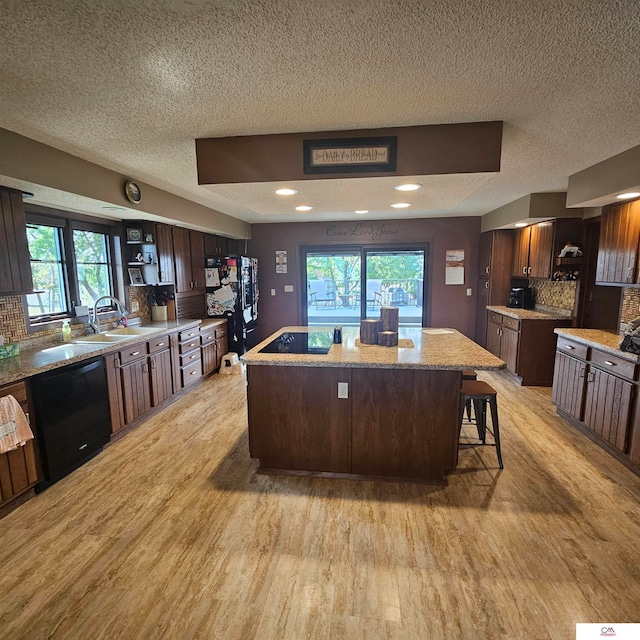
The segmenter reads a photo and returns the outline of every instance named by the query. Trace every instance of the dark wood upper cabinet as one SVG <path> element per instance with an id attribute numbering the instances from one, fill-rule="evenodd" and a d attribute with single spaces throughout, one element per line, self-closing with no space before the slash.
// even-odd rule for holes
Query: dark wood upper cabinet
<path id="1" fill-rule="evenodd" d="M 158 259 L 158 277 L 160 283 L 175 283 L 174 255 L 172 227 L 168 225 L 158 223 L 156 226 L 156 243 Z"/>
<path id="2" fill-rule="evenodd" d="M 512 275 L 516 277 L 527 277 L 527 275 L 529 264 L 529 252 L 531 231 L 531 227 L 525 227 L 515 231 L 514 240 L 513 263 Z"/>
<path id="3" fill-rule="evenodd" d="M 551 279 L 553 274 L 557 255 L 566 244 L 571 243 L 583 247 L 583 224 L 580 218 L 560 218 L 555 220 L 534 224 L 516 231 L 514 241 L 514 251 L 512 276 L 522 278 Z"/>
<path id="4" fill-rule="evenodd" d="M 214 234 L 205 234 L 204 246 L 205 256 L 222 257 L 230 255 L 229 244 L 233 242 L 232 240 L 225 237 Z"/>
<path id="5" fill-rule="evenodd" d="M 192 285 L 192 290 L 205 290 L 205 249 L 204 240 L 205 234 L 198 231 L 189 231 L 189 238 Z"/>
<path id="6" fill-rule="evenodd" d="M 189 234 L 189 230 L 179 227 L 172 227 L 172 235 L 174 256 L 175 274 L 175 283 L 176 293 L 188 292 L 192 290 L 191 264 L 191 254 Z"/>
<path id="7" fill-rule="evenodd" d="M 610 284 L 640 284 L 638 264 L 638 253 L 640 230 L 640 199 L 632 202 L 617 204 L 604 207 L 602 212 L 600 234 L 596 272 L 596 282 Z"/>
<path id="8" fill-rule="evenodd" d="M 554 227 L 554 222 L 545 222 L 530 226 L 529 262 L 528 273 L 528 277 L 535 278 L 549 279 L 551 277 L 553 253 Z"/>
<path id="9" fill-rule="evenodd" d="M 0 293 L 24 293 L 33 291 L 29 252 L 27 241 L 25 216 L 21 192 L 0 187 L 0 236 Z"/>

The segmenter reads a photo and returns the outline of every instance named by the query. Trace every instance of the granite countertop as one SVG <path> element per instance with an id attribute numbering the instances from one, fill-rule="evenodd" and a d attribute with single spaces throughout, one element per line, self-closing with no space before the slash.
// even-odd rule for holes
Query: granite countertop
<path id="1" fill-rule="evenodd" d="M 22 348 L 19 356 L 0 360 L 0 386 L 60 367 L 121 349 L 122 345 L 137 342 L 143 342 L 162 334 L 189 328 L 200 324 L 201 320 L 197 319 L 181 320 L 158 322 L 147 322 L 137 326 L 156 329 L 156 331 L 138 335 L 130 336 L 123 340 L 116 342 L 88 344 L 60 343 L 31 350 Z"/>
<path id="2" fill-rule="evenodd" d="M 622 351 L 619 349 L 619 345 L 622 340 L 622 336 L 617 333 L 609 331 L 594 329 L 554 329 L 555 333 L 559 335 L 577 342 L 590 346 L 636 363 L 640 362 L 639 356 L 635 354 Z"/>
<path id="3" fill-rule="evenodd" d="M 546 311 L 512 308 L 504 306 L 486 306 L 487 310 L 496 312 L 515 319 L 524 320 L 570 320 L 571 318 L 570 311 L 565 314 Z"/>
<path id="4" fill-rule="evenodd" d="M 481 370 L 498 370 L 506 367 L 504 362 L 456 330 L 452 329 L 400 329 L 399 338 L 412 340 L 414 347 L 386 347 L 374 345 L 356 346 L 356 340 L 359 336 L 359 327 L 343 327 L 343 344 L 333 344 L 327 355 L 320 355 L 265 353 L 259 353 L 260 349 L 285 332 L 327 332 L 333 335 L 333 327 L 290 327 L 282 328 L 242 356 L 242 360 L 251 365 L 306 366 L 335 367 L 435 369 L 460 370 L 470 369 Z"/>

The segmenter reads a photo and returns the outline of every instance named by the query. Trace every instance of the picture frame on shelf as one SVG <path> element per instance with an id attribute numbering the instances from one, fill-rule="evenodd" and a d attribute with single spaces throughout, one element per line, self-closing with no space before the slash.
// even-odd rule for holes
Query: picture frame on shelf
<path id="1" fill-rule="evenodd" d="M 127 243 L 138 243 L 142 242 L 143 237 L 142 230 L 137 228 L 127 228 L 126 233 Z"/>
<path id="2" fill-rule="evenodd" d="M 146 243 L 153 244 L 154 240 L 153 238 L 153 234 L 149 233 L 145 234 L 144 235 L 144 242 Z"/>
<path id="3" fill-rule="evenodd" d="M 140 268 L 134 267 L 129 267 L 128 272 L 129 276 L 131 285 L 141 285 L 145 284 L 142 273 Z"/>

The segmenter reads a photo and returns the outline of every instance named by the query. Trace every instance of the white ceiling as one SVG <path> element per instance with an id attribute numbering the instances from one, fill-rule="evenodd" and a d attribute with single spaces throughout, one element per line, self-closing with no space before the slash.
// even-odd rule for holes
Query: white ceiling
<path id="1" fill-rule="evenodd" d="M 436 2 L 401 0 L 101 0 L 3 0 L 0 16 L 0 126 L 249 222 L 355 219 L 352 208 L 370 208 L 372 217 L 415 217 L 483 214 L 528 193 L 566 190 L 568 176 L 640 143 L 640 4 L 635 0 L 571 0 L 537 3 L 526 0 L 443 0 Z M 502 169 L 496 175 L 412 177 L 426 188 L 404 196 L 393 190 L 393 179 L 381 178 L 300 182 L 294 200 L 273 195 L 276 185 L 223 185 L 212 188 L 197 185 L 194 139 L 206 137 L 418 125 L 504 119 Z M 413 202 L 409 210 L 394 211 L 388 205 L 396 200 Z M 303 201 L 314 206 L 312 213 L 297 213 L 292 208 Z"/>

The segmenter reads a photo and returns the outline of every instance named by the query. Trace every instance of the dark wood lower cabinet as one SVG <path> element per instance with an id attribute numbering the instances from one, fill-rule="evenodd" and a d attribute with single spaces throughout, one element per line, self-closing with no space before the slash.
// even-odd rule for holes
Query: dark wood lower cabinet
<path id="1" fill-rule="evenodd" d="M 359 476 L 379 476 L 428 480 L 440 480 L 456 466 L 461 372 L 455 371 L 278 366 L 248 365 L 249 442 L 252 457 L 260 459 L 260 470 L 265 471 L 349 474 Z M 348 398 L 338 398 L 338 383 L 348 384 Z"/>
<path id="2" fill-rule="evenodd" d="M 586 364 L 578 359 L 569 356 L 559 351 L 556 356 L 552 395 L 552 401 L 560 408 L 570 415 L 578 420 L 582 420 L 584 394 L 585 374 Z"/>
<path id="3" fill-rule="evenodd" d="M 34 438 L 19 448 L 0 455 L 0 506 L 4 506 L 19 497 L 33 487 L 42 477 L 40 469 L 37 443 Z M 28 420 L 33 413 L 30 409 L 27 391 L 26 382 L 18 382 L 0 388 L 0 397 L 11 395 L 18 401 Z M 31 425 L 33 431 L 35 436 L 35 426 Z"/>
<path id="4" fill-rule="evenodd" d="M 558 341 L 555 365 L 552 398 L 557 407 L 558 413 L 640 475 L 640 401 L 638 397 L 637 364 L 633 362 L 564 338 Z M 615 371 L 615 375 L 605 368 Z"/>
<path id="5" fill-rule="evenodd" d="M 631 404 L 634 391 L 634 384 L 621 379 L 597 368 L 592 367 L 588 374 L 587 380 L 584 413 L 584 424 L 600 437 L 622 452 L 626 452 L 627 433 L 631 411 Z"/>
<path id="6" fill-rule="evenodd" d="M 151 403 L 154 407 L 161 404 L 173 395 L 173 383 L 172 378 L 171 355 L 168 348 L 149 357 L 150 376 L 151 388 Z"/>
<path id="7" fill-rule="evenodd" d="M 124 408 L 124 417 L 125 425 L 132 423 L 148 411 L 151 406 L 149 369 L 146 356 L 145 358 L 120 366 L 120 375 L 122 387 L 122 396 Z"/>
<path id="8" fill-rule="evenodd" d="M 505 361 L 507 369 L 513 372 L 518 372 L 518 355 L 520 335 L 518 331 L 505 327 L 502 328 L 501 345 L 501 358 Z"/>

